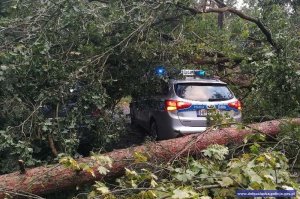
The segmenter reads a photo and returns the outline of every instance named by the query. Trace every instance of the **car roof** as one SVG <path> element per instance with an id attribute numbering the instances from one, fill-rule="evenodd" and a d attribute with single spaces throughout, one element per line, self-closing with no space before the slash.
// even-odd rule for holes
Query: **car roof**
<path id="1" fill-rule="evenodd" d="M 169 81 L 174 84 L 179 83 L 198 83 L 215 84 L 221 84 L 226 85 L 228 84 L 218 79 L 208 78 L 195 78 L 191 77 L 193 78 L 179 79 L 173 79 Z"/>

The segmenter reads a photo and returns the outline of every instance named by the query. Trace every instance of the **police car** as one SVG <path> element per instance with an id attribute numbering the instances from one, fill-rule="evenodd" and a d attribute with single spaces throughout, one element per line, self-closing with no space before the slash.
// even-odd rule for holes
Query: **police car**
<path id="1" fill-rule="evenodd" d="M 209 125 L 207 116 L 209 111 L 213 109 L 220 113 L 231 117 L 235 122 L 240 122 L 242 118 L 241 108 L 242 109 L 240 101 L 236 98 L 225 82 L 223 82 L 218 79 L 210 78 L 205 76 L 205 71 L 201 70 L 181 70 L 181 75 L 185 78 L 181 79 L 171 79 L 161 88 L 161 92 L 149 97 L 140 96 L 139 98 L 133 99 L 130 105 L 130 110 L 131 122 L 144 128 L 150 132 L 150 135 L 158 139 L 169 139 L 177 137 L 180 135 L 194 133 L 200 133 L 206 130 Z M 165 68 L 160 67 L 156 69 L 156 74 L 162 76 L 166 74 Z"/>

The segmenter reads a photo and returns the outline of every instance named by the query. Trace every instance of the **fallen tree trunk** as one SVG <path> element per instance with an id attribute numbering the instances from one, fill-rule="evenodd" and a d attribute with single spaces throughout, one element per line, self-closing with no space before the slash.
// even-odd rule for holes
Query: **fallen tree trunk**
<path id="1" fill-rule="evenodd" d="M 266 122 L 249 125 L 249 128 L 242 129 L 232 128 L 227 128 L 215 130 L 208 130 L 201 134 L 194 134 L 175 139 L 162 141 L 125 149 L 117 150 L 104 154 L 112 158 L 114 162 L 107 176 L 101 175 L 97 172 L 97 165 L 93 167 L 96 177 L 94 177 L 89 173 L 84 171 L 76 172 L 61 165 L 52 166 L 48 167 L 44 166 L 31 169 L 28 169 L 24 175 L 17 172 L 0 176 L 0 198 L 3 198 L 5 190 L 14 190 L 20 193 L 28 192 L 34 194 L 43 194 L 65 189 L 67 188 L 94 182 L 96 180 L 100 180 L 106 177 L 110 177 L 115 176 L 123 172 L 124 168 L 132 164 L 133 156 L 134 152 L 148 153 L 152 159 L 154 158 L 163 162 L 167 162 L 179 157 L 196 154 L 207 147 L 212 144 L 218 144 L 225 145 L 225 144 L 241 142 L 246 135 L 255 132 L 260 132 L 272 136 L 276 135 L 280 130 L 280 125 L 284 120 L 275 120 Z M 92 162 L 91 158 L 85 158 L 79 159 L 78 162 Z M 294 122 L 300 124 L 300 118 L 291 120 Z"/>

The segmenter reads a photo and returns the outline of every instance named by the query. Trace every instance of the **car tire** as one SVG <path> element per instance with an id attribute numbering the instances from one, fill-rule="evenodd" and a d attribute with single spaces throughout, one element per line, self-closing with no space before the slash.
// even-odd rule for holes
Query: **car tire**
<path id="1" fill-rule="evenodd" d="M 152 119 L 150 126 L 150 135 L 154 140 L 158 140 L 158 128 L 157 123 L 153 120 Z"/>

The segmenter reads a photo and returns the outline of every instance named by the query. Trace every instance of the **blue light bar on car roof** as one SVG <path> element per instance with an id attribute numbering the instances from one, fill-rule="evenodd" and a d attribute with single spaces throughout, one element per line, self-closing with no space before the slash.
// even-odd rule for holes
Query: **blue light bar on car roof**
<path id="1" fill-rule="evenodd" d="M 167 75 L 166 74 L 166 70 L 164 66 L 159 66 L 155 68 L 155 74 L 159 76 Z"/>
<path id="2" fill-rule="evenodd" d="M 204 77 L 206 73 L 204 70 L 189 70 L 183 69 L 185 70 L 181 70 L 181 74 L 184 76 L 193 76 Z"/>
<path id="3" fill-rule="evenodd" d="M 198 70 L 200 71 L 195 71 L 195 75 L 198 76 L 202 77 L 205 76 L 206 72 L 202 70 Z"/>

